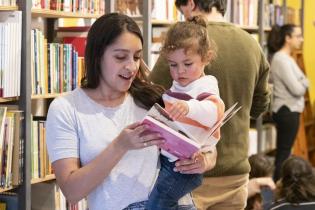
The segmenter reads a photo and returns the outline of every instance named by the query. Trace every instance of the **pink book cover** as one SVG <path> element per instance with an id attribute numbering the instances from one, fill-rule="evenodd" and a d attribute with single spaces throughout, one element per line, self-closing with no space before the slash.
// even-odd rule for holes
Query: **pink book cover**
<path id="1" fill-rule="evenodd" d="M 193 140 L 193 138 L 184 128 L 179 126 L 176 122 L 171 119 L 163 108 L 156 103 L 149 111 L 146 117 L 144 118 L 143 123 L 149 125 L 150 130 L 154 131 L 159 132 L 166 141 L 160 148 L 164 150 L 180 159 L 187 159 L 191 157 L 194 153 L 198 151 L 201 147 L 197 142 Z"/>
<path id="2" fill-rule="evenodd" d="M 170 118 L 166 110 L 159 105 L 154 103 L 154 106 L 150 109 L 145 117 L 142 122 L 150 126 L 150 130 L 154 131 L 159 132 L 166 141 L 160 148 L 164 150 L 174 156 L 180 159 L 189 159 L 193 154 L 201 149 L 201 145 L 199 145 L 192 135 L 175 121 Z M 236 103 L 225 111 L 223 118 L 221 119 L 210 129 L 208 138 L 210 138 L 215 131 L 221 127 L 235 115 L 242 107 L 237 107 L 237 103 Z M 170 156 L 169 158 L 171 159 L 175 158 Z"/>

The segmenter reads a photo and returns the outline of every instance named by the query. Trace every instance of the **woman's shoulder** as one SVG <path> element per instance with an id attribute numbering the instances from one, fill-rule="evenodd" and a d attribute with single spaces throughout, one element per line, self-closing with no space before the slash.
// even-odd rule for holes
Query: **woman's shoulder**
<path id="1" fill-rule="evenodd" d="M 54 99 L 50 105 L 49 106 L 49 113 L 55 113 L 55 114 L 59 113 L 63 113 L 68 115 L 69 113 L 73 113 L 75 109 L 78 109 L 78 107 L 82 106 L 87 103 L 87 99 L 83 92 L 84 91 L 80 88 L 78 88 Z"/>
<path id="2" fill-rule="evenodd" d="M 84 91 L 80 88 L 78 88 L 74 90 L 66 93 L 54 99 L 50 106 L 51 107 L 56 107 L 65 108 L 70 106 L 74 103 L 74 99 L 78 97 L 80 97 L 81 93 L 79 92 Z"/>
<path id="3" fill-rule="evenodd" d="M 286 59 L 290 59 L 290 56 L 287 54 L 283 52 L 279 51 L 277 52 L 273 55 L 272 61 L 286 61 Z"/>

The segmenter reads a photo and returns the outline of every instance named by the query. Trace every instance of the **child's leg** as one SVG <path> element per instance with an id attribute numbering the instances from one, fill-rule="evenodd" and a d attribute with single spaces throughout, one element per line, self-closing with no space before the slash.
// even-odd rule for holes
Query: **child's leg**
<path id="1" fill-rule="evenodd" d="M 190 192 L 194 189 L 201 185 L 202 181 L 202 174 L 183 174 L 172 171 L 175 166 L 175 162 L 169 162 L 167 158 L 161 155 L 160 157 L 161 161 L 161 167 L 160 172 L 154 187 L 149 197 L 147 208 L 149 210 L 176 210 L 178 206 L 178 200 L 185 195 Z"/>

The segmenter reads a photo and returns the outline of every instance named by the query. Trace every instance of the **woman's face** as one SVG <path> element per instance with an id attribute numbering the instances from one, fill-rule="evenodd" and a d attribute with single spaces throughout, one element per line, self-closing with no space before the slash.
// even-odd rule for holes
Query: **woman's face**
<path id="1" fill-rule="evenodd" d="M 300 49 L 304 39 L 303 40 L 302 32 L 300 27 L 294 27 L 294 29 L 291 35 L 291 37 L 288 37 L 287 41 L 292 50 Z"/>
<path id="2" fill-rule="evenodd" d="M 141 41 L 138 36 L 132 33 L 128 32 L 123 32 L 116 40 L 115 42 L 108 46 L 105 50 L 103 55 L 101 59 L 101 73 L 100 86 L 106 89 L 112 93 L 120 92 L 124 93 L 128 91 L 132 83 L 138 72 L 142 55 L 142 45 Z"/>

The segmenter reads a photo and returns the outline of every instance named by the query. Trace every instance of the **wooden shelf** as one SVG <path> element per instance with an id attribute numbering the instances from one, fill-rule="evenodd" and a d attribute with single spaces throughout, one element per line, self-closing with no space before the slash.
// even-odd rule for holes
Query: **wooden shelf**
<path id="1" fill-rule="evenodd" d="M 236 26 L 241 28 L 246 31 L 251 32 L 257 32 L 257 34 L 259 30 L 259 26 L 252 26 L 240 25 L 236 24 Z M 271 31 L 271 28 L 269 27 L 265 27 L 267 28 L 264 28 L 265 33 L 266 32 Z"/>
<path id="2" fill-rule="evenodd" d="M 0 6 L 0 11 L 13 11 L 18 10 L 18 7 L 16 6 Z"/>
<path id="3" fill-rule="evenodd" d="M 166 20 L 152 19 L 152 25 L 157 26 L 169 26 L 177 22 L 175 21 Z"/>
<path id="4" fill-rule="evenodd" d="M 59 11 L 44 9 L 32 9 L 32 16 L 35 17 L 55 18 L 97 18 L 101 16 L 103 14 L 92 14 L 86 13 L 68 12 Z"/>
<path id="5" fill-rule="evenodd" d="M 258 32 L 258 26 L 251 26 L 241 25 L 235 24 L 236 26 L 242 28 L 243 30 L 250 31 Z"/>
<path id="6" fill-rule="evenodd" d="M 310 120 L 311 121 L 304 122 L 304 126 L 307 127 L 312 126 L 314 123 L 314 121 Z"/>
<path id="7" fill-rule="evenodd" d="M 312 146 L 308 148 L 308 151 L 311 152 L 315 152 L 315 146 Z"/>
<path id="8" fill-rule="evenodd" d="M 51 94 L 37 95 L 32 95 L 31 98 L 34 99 L 42 99 L 51 98 L 55 98 L 61 96 L 69 94 L 67 93 L 69 92 L 66 92 L 62 93 L 57 93 Z"/>
<path id="9" fill-rule="evenodd" d="M 34 184 L 48 181 L 55 180 L 55 175 L 53 174 L 49 175 L 47 175 L 47 176 L 43 178 L 39 178 L 33 179 L 31 180 L 31 184 Z"/>
<path id="10" fill-rule="evenodd" d="M 0 188 L 0 193 L 2 193 L 13 189 L 17 187 L 18 186 L 13 186 L 15 187 L 4 188 Z"/>
<path id="11" fill-rule="evenodd" d="M 0 103 L 4 103 L 8 102 L 17 101 L 18 99 L 18 97 L 11 97 L 7 98 L 0 98 Z"/>

